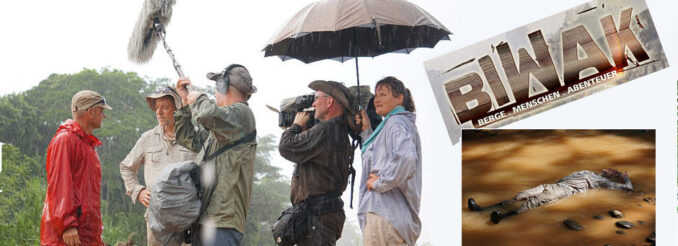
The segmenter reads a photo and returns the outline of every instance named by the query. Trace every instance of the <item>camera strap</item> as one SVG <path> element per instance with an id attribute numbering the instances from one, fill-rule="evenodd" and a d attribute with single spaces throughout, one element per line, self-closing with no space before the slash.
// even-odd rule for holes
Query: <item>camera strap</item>
<path id="1" fill-rule="evenodd" d="M 226 145 L 220 148 L 220 149 L 213 153 L 208 156 L 207 151 L 209 150 L 209 146 L 206 150 L 203 158 L 203 162 L 206 162 L 211 160 L 217 156 L 234 147 L 238 145 L 252 141 L 256 138 L 256 130 L 255 130 L 237 141 Z"/>

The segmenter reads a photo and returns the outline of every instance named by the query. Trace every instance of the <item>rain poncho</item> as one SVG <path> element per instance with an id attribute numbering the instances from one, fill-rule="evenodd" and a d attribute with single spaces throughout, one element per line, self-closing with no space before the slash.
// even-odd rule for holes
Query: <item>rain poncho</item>
<path id="1" fill-rule="evenodd" d="M 47 178 L 47 188 L 41 221 L 41 245 L 64 245 L 62 234 L 67 228 L 76 227 L 81 245 L 103 245 L 101 234 L 103 227 L 100 209 L 101 165 L 95 147 L 102 144 L 97 138 L 84 132 L 76 121 L 70 119 L 62 124 L 48 146 L 46 162 Z"/>

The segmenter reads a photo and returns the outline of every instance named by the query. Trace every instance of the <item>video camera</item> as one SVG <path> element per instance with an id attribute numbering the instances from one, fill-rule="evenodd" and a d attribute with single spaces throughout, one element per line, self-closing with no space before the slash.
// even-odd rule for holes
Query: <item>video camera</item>
<path id="1" fill-rule="evenodd" d="M 307 123 L 306 129 L 309 129 L 319 122 L 314 118 L 315 110 L 312 106 L 315 98 L 315 93 L 311 93 L 285 99 L 282 100 L 280 106 L 280 110 L 279 110 L 267 105 L 271 110 L 278 113 L 279 117 L 278 126 L 287 128 L 293 124 L 297 112 L 310 112 L 310 119 Z M 373 130 L 378 126 L 382 119 L 383 118 L 377 115 L 374 106 L 374 96 L 370 91 L 368 86 L 360 86 L 360 103 L 366 111 Z M 349 97 L 351 101 L 357 100 L 357 92 L 359 88 L 356 86 L 348 87 L 349 93 Z"/>
<path id="2" fill-rule="evenodd" d="M 309 112 L 310 116 L 310 120 L 306 123 L 306 129 L 309 129 L 317 123 L 317 120 L 314 118 L 315 110 L 312 106 L 314 99 L 315 94 L 311 93 L 312 94 L 307 94 L 285 99 L 281 101 L 281 105 L 279 115 L 279 120 L 278 125 L 281 127 L 289 127 L 293 124 L 295 116 L 299 112 Z"/>

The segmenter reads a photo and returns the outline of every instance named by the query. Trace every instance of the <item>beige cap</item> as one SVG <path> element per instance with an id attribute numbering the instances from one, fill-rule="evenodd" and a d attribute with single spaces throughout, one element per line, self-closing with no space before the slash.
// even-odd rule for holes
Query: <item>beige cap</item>
<path id="1" fill-rule="evenodd" d="M 71 108 L 73 112 L 80 110 L 85 110 L 95 106 L 103 107 L 101 108 L 112 110 L 112 109 L 107 103 L 104 97 L 98 93 L 94 91 L 88 90 L 83 90 L 78 92 L 73 96 L 72 101 Z"/>
<path id="2" fill-rule="evenodd" d="M 182 100 L 181 98 L 174 88 L 167 86 L 169 87 L 162 87 L 154 94 L 146 97 L 146 100 L 148 104 L 152 111 L 156 111 L 155 107 L 156 99 L 161 98 L 166 96 L 170 96 L 173 99 L 174 105 L 176 109 L 180 109 L 182 106 Z"/>

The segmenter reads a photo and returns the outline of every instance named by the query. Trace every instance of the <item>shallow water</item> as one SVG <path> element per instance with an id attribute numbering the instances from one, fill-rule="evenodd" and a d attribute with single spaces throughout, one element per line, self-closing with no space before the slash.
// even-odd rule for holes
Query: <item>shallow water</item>
<path id="1" fill-rule="evenodd" d="M 509 130 L 491 131 L 464 131 L 462 146 L 462 245 L 603 245 L 607 243 L 614 245 L 649 245 L 644 239 L 653 232 L 655 225 L 655 201 L 646 202 L 644 198 L 655 199 L 655 139 L 653 131 L 529 130 L 519 131 Z M 506 219 L 495 225 L 489 219 L 491 211 L 472 212 L 467 209 L 466 200 L 472 197 L 482 206 L 493 204 L 509 198 L 521 191 L 542 184 L 553 183 L 575 171 L 584 170 L 599 172 L 604 168 L 613 168 L 628 173 L 634 187 L 634 192 L 604 189 L 597 189 L 575 195 L 528 211 Z M 565 227 L 562 222 L 568 218 L 576 221 L 585 229 L 575 232 Z M 620 229 L 615 226 L 615 221 L 625 220 L 636 224 L 632 229 Z M 610 217 L 607 212 L 613 209 L 621 210 L 625 216 L 620 219 Z M 601 221 L 592 217 L 597 214 L 605 216 Z M 623 230 L 626 234 L 616 234 L 616 230 Z"/>

